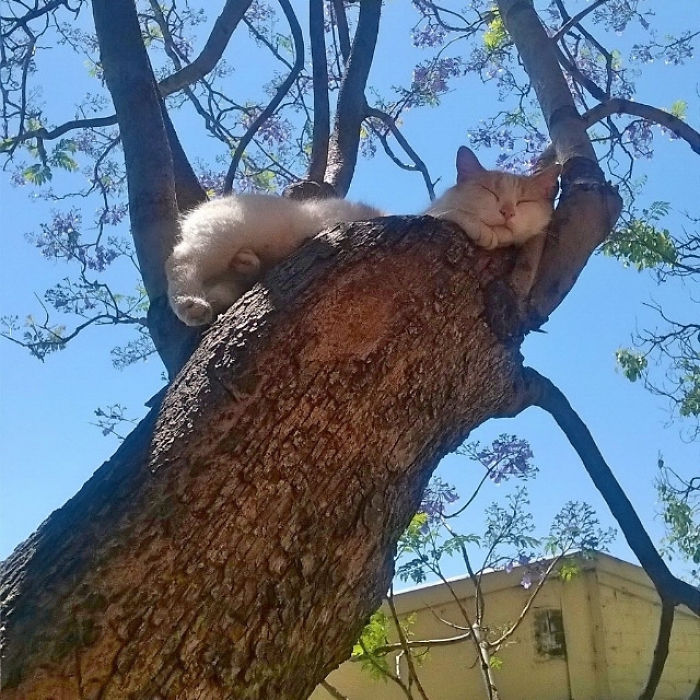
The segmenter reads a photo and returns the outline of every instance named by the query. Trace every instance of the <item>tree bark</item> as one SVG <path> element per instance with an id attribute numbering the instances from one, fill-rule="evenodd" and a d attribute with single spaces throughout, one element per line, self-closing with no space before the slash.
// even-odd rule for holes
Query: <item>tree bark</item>
<path id="1" fill-rule="evenodd" d="M 119 450 L 65 506 L 53 514 L 3 565 L 0 594 L 6 614 L 2 672 L 5 698 L 145 697 L 212 698 L 303 698 L 350 653 L 351 645 L 391 582 L 394 544 L 418 505 L 423 488 L 441 457 L 461 443 L 470 431 L 489 417 L 507 412 L 522 388 L 518 345 L 501 343 L 486 324 L 484 288 L 512 269 L 511 251 L 479 252 L 453 227 L 428 218 L 395 217 L 335 230 L 311 241 L 239 301 L 208 333 L 170 389 L 159 412 L 155 407 Z"/>

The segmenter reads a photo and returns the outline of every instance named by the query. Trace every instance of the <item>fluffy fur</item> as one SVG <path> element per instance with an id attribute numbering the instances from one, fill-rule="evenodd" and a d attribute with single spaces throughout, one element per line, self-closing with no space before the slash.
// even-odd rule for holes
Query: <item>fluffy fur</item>
<path id="1" fill-rule="evenodd" d="M 454 222 L 478 245 L 489 249 L 511 245 L 521 246 L 529 239 L 543 232 L 550 221 L 553 211 L 552 203 L 557 190 L 557 181 L 560 171 L 560 165 L 551 166 L 534 175 L 524 176 L 498 171 L 486 170 L 479 162 L 475 154 L 466 147 L 460 147 L 457 156 L 457 184 L 434 201 L 426 213 L 432 216 Z"/>
<path id="2" fill-rule="evenodd" d="M 182 218 L 180 238 L 166 264 L 170 304 L 178 317 L 187 325 L 194 326 L 209 324 L 214 317 L 225 310 L 256 282 L 266 270 L 287 257 L 307 239 L 336 223 L 369 219 L 383 215 L 380 211 L 366 205 L 339 199 L 299 201 L 272 195 L 240 194 L 220 198 L 201 204 Z"/>

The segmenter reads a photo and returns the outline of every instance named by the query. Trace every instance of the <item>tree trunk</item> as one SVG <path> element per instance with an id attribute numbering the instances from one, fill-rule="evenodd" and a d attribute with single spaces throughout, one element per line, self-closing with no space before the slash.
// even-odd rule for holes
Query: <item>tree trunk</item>
<path id="1" fill-rule="evenodd" d="M 394 217 L 338 229 L 314 240 L 275 270 L 210 330 L 165 397 L 75 497 L 53 515 L 5 562 L 1 593 L 6 606 L 3 678 L 6 698 L 156 698 L 305 698 L 325 675 L 345 659 L 369 614 L 377 607 L 391 580 L 394 544 L 419 504 L 422 490 L 441 457 L 461 443 L 471 430 L 488 418 L 507 411 L 519 389 L 521 363 L 517 345 L 498 342 L 485 320 L 484 287 L 512 267 L 512 252 L 477 252 L 455 228 L 431 219 Z"/>

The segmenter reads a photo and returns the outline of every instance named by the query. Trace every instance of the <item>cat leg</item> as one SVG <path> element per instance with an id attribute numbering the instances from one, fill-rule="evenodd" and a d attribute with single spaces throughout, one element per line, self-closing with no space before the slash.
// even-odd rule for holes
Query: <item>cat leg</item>
<path id="1" fill-rule="evenodd" d="M 499 241 L 494 229 L 488 226 L 476 217 L 463 211 L 456 209 L 451 209 L 443 212 L 439 212 L 432 215 L 438 218 L 450 221 L 457 224 L 471 240 L 475 242 L 478 246 L 488 249 L 492 249 L 499 246 Z"/>
<path id="2" fill-rule="evenodd" d="M 229 264 L 230 269 L 250 279 L 252 279 L 258 276 L 261 268 L 261 262 L 258 256 L 252 249 L 246 248 L 242 248 L 233 257 Z"/>

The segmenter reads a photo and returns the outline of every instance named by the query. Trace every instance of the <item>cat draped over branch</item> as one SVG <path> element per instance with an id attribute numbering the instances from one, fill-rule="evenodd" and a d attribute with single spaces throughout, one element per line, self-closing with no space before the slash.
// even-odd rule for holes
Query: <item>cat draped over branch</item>
<path id="1" fill-rule="evenodd" d="M 373 207 L 336 198 L 300 201 L 274 195 L 240 194 L 207 201 L 194 209 L 181 220 L 181 235 L 166 265 L 169 301 L 177 316 L 189 326 L 208 325 L 249 289 L 266 271 L 288 256 L 306 240 L 338 223 L 371 219 L 384 214 Z M 424 214 L 456 223 L 476 245 L 489 249 L 511 245 L 520 246 L 537 236 L 542 238 L 552 216 L 560 167 L 556 163 L 533 175 L 519 175 L 484 169 L 471 149 L 460 147 L 457 154 L 457 183 L 431 204 Z M 528 292 L 539 260 L 527 262 L 527 281 L 518 283 L 520 294 Z"/>

